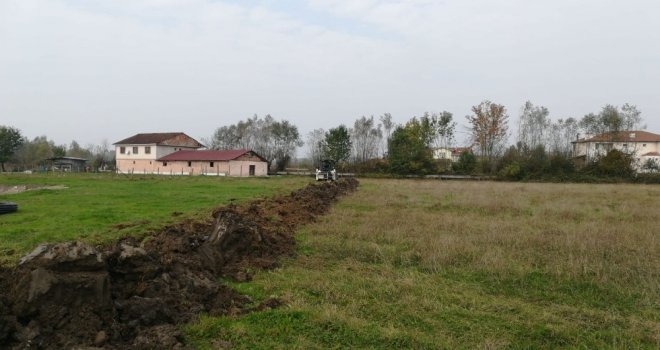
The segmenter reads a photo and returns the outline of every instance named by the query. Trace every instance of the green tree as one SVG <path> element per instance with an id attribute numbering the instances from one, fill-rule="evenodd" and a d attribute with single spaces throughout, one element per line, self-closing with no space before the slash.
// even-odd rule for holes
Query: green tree
<path id="1" fill-rule="evenodd" d="M 431 173 L 435 171 L 436 167 L 432 157 L 432 152 L 430 148 L 433 134 L 432 127 L 429 118 L 414 118 L 404 125 L 396 128 L 392 134 L 388 146 L 388 158 L 390 170 L 392 173 L 404 175 L 412 174 L 423 175 Z"/>
<path id="2" fill-rule="evenodd" d="M 55 157 L 62 157 L 66 156 L 66 145 L 54 145 L 52 148 L 54 158 Z"/>
<path id="3" fill-rule="evenodd" d="M 44 160 L 53 156 L 52 148 L 54 147 L 54 142 L 48 140 L 46 136 L 39 136 L 30 141 L 30 140 L 25 139 L 23 143 L 15 153 L 14 158 L 15 162 L 20 165 L 20 168 L 25 169 L 34 169 L 43 164 Z"/>
<path id="4" fill-rule="evenodd" d="M 325 135 L 323 150 L 324 157 L 335 160 L 337 162 L 341 162 L 345 161 L 350 157 L 352 145 L 351 138 L 348 129 L 343 125 L 338 126 L 338 127 L 330 129 Z"/>
<path id="5" fill-rule="evenodd" d="M 5 169 L 5 162 L 9 161 L 14 154 L 24 141 L 22 136 L 19 130 L 15 128 L 6 126 L 0 126 L 0 168 L 4 173 Z"/>
<path id="6" fill-rule="evenodd" d="M 467 151 L 463 151 L 459 156 L 458 160 L 453 166 L 454 171 L 461 174 L 471 174 L 475 169 L 477 164 L 477 160 L 475 155 L 471 152 Z"/>

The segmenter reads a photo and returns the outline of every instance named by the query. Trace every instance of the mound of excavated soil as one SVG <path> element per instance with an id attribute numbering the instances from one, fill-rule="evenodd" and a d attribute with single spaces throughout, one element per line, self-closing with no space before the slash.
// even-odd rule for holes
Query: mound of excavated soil
<path id="1" fill-rule="evenodd" d="M 293 232 L 297 226 L 310 222 L 325 212 L 338 197 L 356 189 L 357 180 L 343 179 L 337 182 L 308 186 L 287 196 L 258 200 L 245 205 L 218 208 L 207 221 L 185 221 L 162 229 L 141 242 L 131 238 L 122 239 L 107 247 L 95 248 L 80 242 L 71 242 L 40 246 L 24 257 L 14 269 L 0 269 L 0 348 L 16 348 L 59 349 L 63 348 L 152 349 L 187 348 L 175 324 L 189 322 L 202 312 L 212 315 L 238 314 L 280 306 L 278 300 L 268 300 L 253 308 L 247 307 L 251 300 L 219 282 L 219 276 L 225 276 L 241 281 L 251 279 L 249 271 L 255 268 L 274 268 L 279 257 L 292 254 L 294 245 Z"/>
<path id="2" fill-rule="evenodd" d="M 32 190 L 46 189 L 49 190 L 58 190 L 65 189 L 68 187 L 61 185 L 48 186 L 36 185 L 15 185 L 11 186 L 5 185 L 0 185 L 0 194 L 6 195 L 7 194 L 14 194 Z"/>

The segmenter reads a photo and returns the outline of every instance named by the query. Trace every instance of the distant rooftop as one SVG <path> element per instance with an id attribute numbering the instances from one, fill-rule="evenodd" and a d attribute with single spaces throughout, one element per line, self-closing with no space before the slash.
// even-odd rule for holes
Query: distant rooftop
<path id="1" fill-rule="evenodd" d="M 573 142 L 577 143 L 590 142 L 608 142 L 612 141 L 621 142 L 660 142 L 660 135 L 645 131 L 636 131 L 622 131 L 615 133 L 607 133 L 596 135 L 592 137 L 578 140 Z"/>
<path id="2" fill-rule="evenodd" d="M 147 145 L 152 144 L 158 145 L 177 146 L 195 148 L 200 148 L 205 147 L 201 143 L 182 132 L 169 132 L 167 133 L 140 133 L 115 143 L 113 145 L 130 145 L 143 144 Z"/>
<path id="3" fill-rule="evenodd" d="M 246 149 L 240 149 L 238 150 L 183 150 L 172 153 L 158 159 L 158 161 L 227 161 L 236 159 L 246 154 L 251 154 L 265 161 L 261 156 L 250 150 Z"/>

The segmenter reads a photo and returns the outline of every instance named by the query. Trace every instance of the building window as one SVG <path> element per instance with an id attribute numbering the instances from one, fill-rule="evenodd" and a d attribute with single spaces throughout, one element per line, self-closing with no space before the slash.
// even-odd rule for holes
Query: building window
<path id="1" fill-rule="evenodd" d="M 120 154 L 125 154 L 126 150 L 127 149 L 123 146 L 121 146 L 120 149 Z"/>
<path id="2" fill-rule="evenodd" d="M 163 162 L 163 166 L 166 167 L 167 166 L 167 162 Z"/>
<path id="3" fill-rule="evenodd" d="M 145 146 L 145 154 L 151 154 L 151 147 L 149 146 Z"/>
<path id="4" fill-rule="evenodd" d="M 191 167 L 191 163 L 193 162 L 189 161 L 188 162 L 188 167 Z"/>
<path id="5" fill-rule="evenodd" d="M 642 147 L 646 147 L 646 144 L 643 144 Z"/>
<path id="6" fill-rule="evenodd" d="M 135 164 L 135 161 L 133 161 L 133 164 Z"/>
<path id="7" fill-rule="evenodd" d="M 132 149 L 133 154 L 138 154 L 138 148 L 139 147 L 136 146 L 132 147 L 133 151 Z"/>
<path id="8" fill-rule="evenodd" d="M 214 162 L 211 161 L 210 163 L 210 167 L 214 167 Z"/>

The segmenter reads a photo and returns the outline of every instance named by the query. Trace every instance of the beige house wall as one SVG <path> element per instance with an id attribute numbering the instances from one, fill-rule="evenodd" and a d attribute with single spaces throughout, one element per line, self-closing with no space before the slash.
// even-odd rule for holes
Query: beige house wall
<path id="1" fill-rule="evenodd" d="M 242 160 L 222 161 L 213 161 L 211 166 L 211 161 L 174 161 L 164 162 L 152 160 L 117 160 L 117 166 L 123 173 L 136 174 L 184 175 L 199 175 L 222 176 L 245 177 L 250 176 L 249 171 L 250 165 L 255 165 L 255 172 L 254 176 L 267 176 L 267 163 L 262 161 L 246 161 Z"/>
<path id="2" fill-rule="evenodd" d="M 151 144 L 152 145 L 116 145 L 116 159 L 128 159 L 132 160 L 141 159 L 148 159 L 155 160 L 180 150 L 195 150 L 195 148 L 191 148 L 176 146 L 167 146 Z M 146 147 L 150 147 L 150 152 L 148 155 L 146 152 Z M 123 146 L 125 149 L 125 153 L 121 154 L 121 149 Z M 138 153 L 134 153 L 134 148 L 137 148 Z"/>
<path id="3" fill-rule="evenodd" d="M 137 173 L 141 174 L 145 173 L 149 174 L 154 173 L 158 171 L 159 163 L 155 159 L 151 160 L 147 159 L 117 159 L 116 162 L 117 170 L 122 173 Z"/>
<path id="4" fill-rule="evenodd" d="M 116 145 L 116 164 L 118 171 L 125 173 L 131 173 L 135 172 L 140 173 L 151 173 L 156 172 L 159 167 L 156 160 L 179 150 L 194 150 L 194 148 L 190 148 L 177 146 L 167 146 L 151 144 L 152 145 Z M 121 154 L 121 147 L 125 147 L 125 153 Z M 146 147 L 150 147 L 150 153 L 146 154 Z M 137 153 L 132 152 L 134 147 L 137 147 Z M 162 163 L 160 167 L 162 168 Z"/>
<path id="5" fill-rule="evenodd" d="M 237 176 L 242 177 L 249 176 L 249 169 L 250 165 L 255 165 L 255 172 L 254 176 L 267 176 L 267 163 L 262 161 L 252 161 L 234 160 L 229 162 L 229 176 Z"/>
<path id="6" fill-rule="evenodd" d="M 444 148 L 437 148 L 433 150 L 433 159 L 439 160 L 444 159 L 449 160 L 453 160 L 452 154 L 452 150 L 450 148 L 446 148 L 442 147 Z"/>

